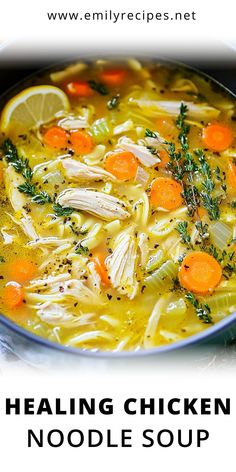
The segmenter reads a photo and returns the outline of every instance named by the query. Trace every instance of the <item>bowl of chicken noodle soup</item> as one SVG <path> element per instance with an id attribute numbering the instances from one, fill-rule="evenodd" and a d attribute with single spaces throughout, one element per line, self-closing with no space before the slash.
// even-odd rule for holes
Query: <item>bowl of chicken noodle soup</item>
<path id="1" fill-rule="evenodd" d="M 77 61 L 33 76 L 33 85 L 23 82 L 11 91 L 9 100 L 2 106 L 0 128 L 0 190 L 1 212 L 0 245 L 0 308 L 2 322 L 33 340 L 62 349 L 88 353 L 134 353 L 162 352 L 216 338 L 223 333 L 234 333 L 236 297 L 236 182 L 235 97 L 212 79 L 190 68 L 164 62 L 123 59 L 114 60 Z"/>

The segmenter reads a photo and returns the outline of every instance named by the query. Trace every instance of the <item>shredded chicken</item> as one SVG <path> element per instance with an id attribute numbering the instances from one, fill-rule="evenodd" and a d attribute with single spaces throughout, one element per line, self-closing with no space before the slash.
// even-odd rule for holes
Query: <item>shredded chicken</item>
<path id="1" fill-rule="evenodd" d="M 51 325 L 60 325 L 66 328 L 70 328 L 84 324 L 85 313 L 82 317 L 72 313 L 71 310 L 60 304 L 51 302 L 44 302 L 37 311 L 37 316 L 43 321 Z M 95 315 L 93 313 L 89 313 L 85 315 L 87 319 L 87 324 L 89 324 L 89 320 Z"/>
<path id="2" fill-rule="evenodd" d="M 4 227 L 1 229 L 1 233 L 3 240 L 3 244 L 5 245 L 12 244 L 14 240 L 14 236 L 12 235 L 7 232 L 8 228 Z"/>
<path id="3" fill-rule="evenodd" d="M 152 154 L 150 150 L 144 145 L 136 144 L 130 139 L 126 137 L 121 137 L 118 141 L 118 146 L 122 149 L 133 153 L 141 163 L 143 165 L 147 167 L 151 167 L 156 165 L 160 162 L 160 158 L 157 156 Z"/>
<path id="4" fill-rule="evenodd" d="M 117 198 L 108 194 L 102 193 L 95 190 L 88 190 L 84 188 L 71 188 L 63 191 L 58 197 L 56 201 L 63 207 L 71 207 L 80 210 L 82 210 L 97 216 L 105 220 L 121 219 L 122 220 L 128 218 L 130 215 L 128 211 L 125 203 Z"/>
<path id="5" fill-rule="evenodd" d="M 88 280 L 88 285 L 93 289 L 100 293 L 101 289 L 101 278 L 96 269 L 94 262 L 89 262 L 87 266 L 89 271 Z"/>
<path id="6" fill-rule="evenodd" d="M 137 172 L 135 178 L 135 183 L 136 181 L 138 185 L 139 184 L 143 187 L 145 187 L 149 179 L 149 175 L 143 168 L 139 166 L 137 170 Z"/>
<path id="7" fill-rule="evenodd" d="M 110 280 L 114 288 L 115 288 L 123 295 L 127 295 L 131 300 L 136 296 L 138 288 L 137 275 L 136 277 L 137 255 L 137 243 L 134 236 L 124 231 L 117 237 L 115 246 L 112 255 L 106 259 L 106 263 Z"/>
<path id="8" fill-rule="evenodd" d="M 18 225 L 29 239 L 34 240 L 39 238 L 39 236 L 36 231 L 33 224 L 32 220 L 30 216 L 26 214 L 26 213 L 24 210 L 20 213 L 23 215 L 19 219 L 8 213 L 8 215 L 15 224 Z"/>
<path id="9" fill-rule="evenodd" d="M 46 289 L 48 287 L 52 287 L 56 284 L 69 280 L 71 277 L 69 273 L 64 273 L 66 274 L 60 274 L 56 276 L 50 276 L 40 279 L 36 279 L 32 280 L 26 288 L 28 291 L 37 290 L 42 288 Z"/>
<path id="10" fill-rule="evenodd" d="M 141 100 L 131 98 L 128 103 L 131 105 L 135 105 L 142 109 L 146 115 L 154 117 L 164 112 L 165 112 L 176 117 L 179 113 L 181 102 L 179 101 L 171 101 L 145 100 L 139 99 Z M 216 119 L 220 114 L 220 110 L 219 110 L 204 103 L 197 104 L 192 102 L 184 102 L 188 109 L 188 117 L 190 118 L 202 120 L 212 119 Z"/>
<path id="11" fill-rule="evenodd" d="M 113 175 L 102 168 L 97 166 L 89 166 L 80 162 L 77 160 L 70 158 L 62 160 L 62 165 L 65 171 L 66 177 L 71 180 L 79 182 L 94 181 L 115 181 L 117 180 Z"/>
<path id="12" fill-rule="evenodd" d="M 68 130 L 69 131 L 75 129 L 79 129 L 88 128 L 89 126 L 88 122 L 83 117 L 77 116 L 79 117 L 73 116 L 69 116 L 62 119 L 58 122 L 58 126 L 60 126 L 64 129 Z"/>

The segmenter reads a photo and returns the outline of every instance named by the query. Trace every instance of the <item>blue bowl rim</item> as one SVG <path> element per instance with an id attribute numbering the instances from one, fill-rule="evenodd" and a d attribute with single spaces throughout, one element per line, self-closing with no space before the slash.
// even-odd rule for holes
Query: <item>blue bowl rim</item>
<path id="1" fill-rule="evenodd" d="M 189 347 L 195 347 L 202 344 L 211 339 L 227 331 L 236 324 L 236 311 L 212 326 L 207 328 L 203 331 L 182 340 L 161 346 L 157 346 L 153 348 L 145 349 L 141 349 L 137 351 L 96 351 L 66 346 L 49 340 L 33 333 L 21 327 L 0 312 L 0 322 L 6 327 L 29 341 L 53 350 L 57 350 L 66 353 L 87 357 L 112 359 L 143 357 L 162 354 L 168 354 L 177 351 L 183 350 Z M 135 57 L 141 60 L 148 60 L 158 61 L 177 66 L 196 73 L 212 82 L 227 94 L 236 99 L 236 95 L 230 89 L 208 74 L 184 63 L 160 56 L 154 58 L 147 55 L 143 56 L 135 55 Z M 76 58 L 73 57 L 45 67 L 30 75 L 21 80 L 3 93 L 0 98 L 3 99 L 19 86 L 32 78 L 38 73 L 56 68 L 63 64 L 70 62 Z M 89 54 L 84 57 L 81 55 L 75 59 L 92 60 L 95 57 Z M 117 56 L 120 58 L 128 57 L 125 54 Z M 102 56 L 109 57 L 106 53 Z M 112 59 L 117 59 L 115 54 Z"/>

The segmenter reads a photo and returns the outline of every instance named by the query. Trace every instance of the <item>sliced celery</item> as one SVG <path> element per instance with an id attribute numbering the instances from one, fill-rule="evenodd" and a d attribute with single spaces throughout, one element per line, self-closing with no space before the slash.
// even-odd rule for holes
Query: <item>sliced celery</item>
<path id="1" fill-rule="evenodd" d="M 99 119 L 94 122 L 91 127 L 91 131 L 93 138 L 96 143 L 101 143 L 105 141 L 112 133 L 112 129 L 111 125 L 107 119 L 106 118 L 103 118 Z"/>
<path id="2" fill-rule="evenodd" d="M 146 268 L 147 272 L 152 272 L 158 268 L 161 264 L 163 262 L 164 254 L 162 250 L 160 248 L 155 254 L 151 255 L 151 256 L 148 261 L 147 264 Z"/>
<path id="3" fill-rule="evenodd" d="M 211 309 L 216 311 L 221 310 L 225 310 L 229 309 L 232 305 L 236 304 L 236 293 L 234 292 L 231 292 L 227 293 L 222 293 L 216 294 L 210 297 L 205 298 L 205 303 L 207 303 Z"/>
<path id="4" fill-rule="evenodd" d="M 209 232 L 211 239 L 212 242 L 218 249 L 223 250 L 227 247 L 228 242 L 232 239 L 233 235 L 233 232 L 231 227 L 223 222 L 219 221 L 212 223 L 209 227 Z"/>
<path id="5" fill-rule="evenodd" d="M 160 268 L 155 271 L 149 276 L 144 279 L 144 283 L 146 287 L 153 290 L 162 289 L 168 288 L 168 287 L 172 281 L 176 278 L 178 270 L 178 266 L 171 260 L 167 260 L 166 262 L 162 264 Z"/>

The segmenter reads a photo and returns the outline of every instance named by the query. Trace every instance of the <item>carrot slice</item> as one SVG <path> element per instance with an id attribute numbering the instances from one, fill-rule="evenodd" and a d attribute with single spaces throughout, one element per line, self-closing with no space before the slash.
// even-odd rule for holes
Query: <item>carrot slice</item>
<path id="1" fill-rule="evenodd" d="M 88 154 L 92 151 L 93 147 L 93 142 L 92 138 L 89 134 L 84 131 L 76 130 L 78 131 L 72 131 L 70 135 L 70 142 L 72 146 L 72 149 L 78 154 L 79 154 L 83 155 Z"/>
<path id="2" fill-rule="evenodd" d="M 127 73 L 128 72 L 124 69 L 105 69 L 101 74 L 101 80 L 105 83 L 110 86 L 117 86 L 123 83 L 126 77 Z"/>
<path id="3" fill-rule="evenodd" d="M 179 280 L 181 285 L 185 288 L 195 293 L 206 294 L 214 289 L 219 283 L 221 279 L 222 275 L 222 269 L 220 265 L 215 258 L 207 253 L 199 251 L 195 251 L 197 252 L 192 252 L 186 255 L 182 262 L 179 272 Z"/>
<path id="4" fill-rule="evenodd" d="M 228 179 L 230 184 L 232 188 L 236 190 L 236 165 L 231 161 L 229 161 L 228 166 Z"/>
<path id="5" fill-rule="evenodd" d="M 119 179 L 124 181 L 133 179 L 136 175 L 138 167 L 138 162 L 136 158 L 133 153 L 124 151 L 125 152 L 118 152 L 110 154 L 107 158 L 105 162 L 105 169 Z"/>
<path id="6" fill-rule="evenodd" d="M 233 133 L 231 128 L 225 125 L 218 123 L 213 124 L 209 124 L 207 127 L 203 128 L 202 135 L 202 139 L 205 146 L 209 149 L 216 152 L 220 152 L 225 150 L 230 147 L 232 143 L 234 138 Z"/>
<path id="7" fill-rule="evenodd" d="M 108 274 L 107 269 L 105 263 L 105 259 L 104 255 L 99 253 L 95 253 L 91 259 L 92 262 L 94 262 L 96 271 L 100 275 L 102 283 L 105 285 L 109 286 L 110 285 L 110 281 L 108 277 Z"/>
<path id="8" fill-rule="evenodd" d="M 170 178 L 158 177 L 152 184 L 150 198 L 151 198 L 151 202 L 153 206 L 163 208 L 167 210 L 172 210 L 176 209 L 181 206 L 183 202 L 181 194 L 182 188 L 180 184 L 174 180 Z"/>
<path id="9" fill-rule="evenodd" d="M 19 258 L 8 264 L 7 271 L 9 278 L 21 284 L 23 284 L 33 278 L 36 272 L 36 268 L 35 264 L 27 259 Z"/>
<path id="10" fill-rule="evenodd" d="M 170 159 L 167 151 L 163 149 L 158 152 L 160 153 L 158 153 L 161 160 L 162 161 L 158 163 L 157 167 L 160 168 L 165 168 L 170 161 Z"/>
<path id="11" fill-rule="evenodd" d="M 24 297 L 24 291 L 22 287 L 19 284 L 15 283 L 9 283 L 4 287 L 3 292 L 3 299 L 4 303 L 7 307 L 11 309 L 20 307 L 22 305 Z"/>
<path id="12" fill-rule="evenodd" d="M 88 97 L 92 96 L 94 92 L 93 91 L 91 87 L 89 86 L 88 82 L 84 81 L 73 81 L 75 82 L 70 82 L 66 84 L 66 90 L 69 95 L 76 97 Z"/>
<path id="13" fill-rule="evenodd" d="M 50 147 L 57 148 L 63 148 L 67 147 L 68 137 L 68 135 L 66 131 L 62 128 L 58 126 L 53 126 L 46 131 L 43 137 L 43 140 L 46 145 Z"/>

